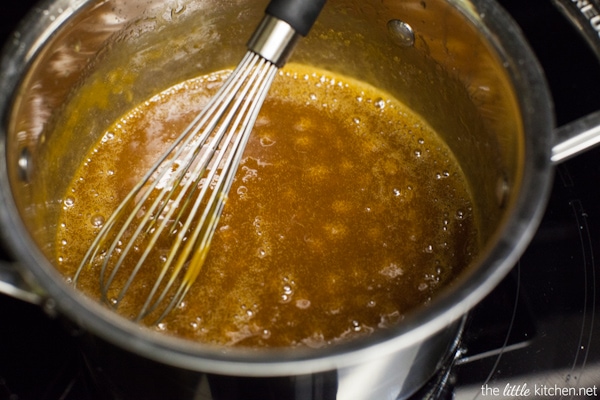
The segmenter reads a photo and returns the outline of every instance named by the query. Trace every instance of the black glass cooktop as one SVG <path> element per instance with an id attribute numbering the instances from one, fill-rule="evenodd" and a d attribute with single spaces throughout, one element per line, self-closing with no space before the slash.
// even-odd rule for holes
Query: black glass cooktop
<path id="1" fill-rule="evenodd" d="M 514 399 L 593 398 L 600 395 L 600 326 L 597 316 L 600 252 L 600 149 L 595 149 L 559 165 L 549 204 L 539 230 L 525 254 L 506 279 L 469 317 L 460 354 L 415 398 L 498 399 Z M 77 328 L 62 319 L 48 317 L 40 308 L 0 295 L 0 399 L 21 400 L 82 400 L 108 397 L 77 347 Z M 600 109 L 600 69 L 598 61 L 575 30 L 554 7 L 551 0 L 499 0 L 520 25 L 545 69 L 555 99 L 557 123 L 561 125 Z M 31 0 L 21 0 L 17 2 L 4 2 L 0 9 L 0 35 L 5 40 L 17 22 L 35 3 Z"/>

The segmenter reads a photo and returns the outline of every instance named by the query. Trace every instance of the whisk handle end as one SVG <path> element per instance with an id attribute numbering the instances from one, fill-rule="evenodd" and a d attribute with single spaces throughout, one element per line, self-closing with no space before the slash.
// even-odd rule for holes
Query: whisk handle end
<path id="1" fill-rule="evenodd" d="M 325 3 L 325 0 L 271 0 L 265 12 L 270 15 L 286 22 L 300 35 L 306 36 L 312 27 Z"/>

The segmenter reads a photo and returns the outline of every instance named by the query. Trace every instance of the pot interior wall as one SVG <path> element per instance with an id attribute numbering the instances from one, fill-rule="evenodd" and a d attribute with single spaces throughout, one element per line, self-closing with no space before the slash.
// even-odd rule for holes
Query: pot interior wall
<path id="1" fill-rule="evenodd" d="M 246 39 L 261 18 L 266 2 L 242 1 L 231 2 L 201 1 L 178 2 L 110 0 L 98 4 L 86 3 L 58 28 L 38 52 L 21 84 L 13 108 L 8 142 L 9 166 L 15 198 L 26 223 L 39 245 L 51 258 L 57 212 L 62 205 L 65 189 L 83 156 L 108 124 L 133 105 L 175 83 L 197 75 L 234 66 L 244 53 Z M 481 32 L 468 6 L 462 11 L 450 2 L 439 0 L 400 0 L 396 1 L 330 0 L 310 35 L 299 44 L 291 60 L 316 66 L 366 81 L 385 90 L 412 108 L 434 127 L 455 153 L 469 180 L 483 244 L 491 238 L 510 208 L 511 199 L 518 191 L 523 149 L 523 134 L 515 95 L 501 59 Z M 415 31 L 415 43 L 411 46 L 398 45 L 388 27 L 388 22 L 395 19 L 408 23 Z M 25 154 L 31 157 L 25 180 L 18 166 L 19 156 Z M 59 131 L 51 129 L 58 123 L 69 128 Z M 65 13 L 58 6 L 49 13 Z"/>

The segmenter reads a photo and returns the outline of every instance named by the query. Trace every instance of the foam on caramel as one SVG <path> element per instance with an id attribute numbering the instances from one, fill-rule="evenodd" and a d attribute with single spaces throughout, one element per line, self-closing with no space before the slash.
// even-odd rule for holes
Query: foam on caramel
<path id="1" fill-rule="evenodd" d="M 279 73 L 264 105 L 238 171 L 203 270 L 184 302 L 154 329 L 193 340 L 212 344 L 264 347 L 306 346 L 322 347 L 399 324 L 408 312 L 427 303 L 467 265 L 477 250 L 477 235 L 467 183 L 451 151 L 425 121 L 386 93 L 361 82 L 307 66 L 291 64 Z M 65 195 L 56 241 L 56 266 L 69 280 L 98 230 L 122 198 L 156 158 L 202 108 L 229 71 L 223 71 L 177 84 L 136 106 L 110 126 L 82 162 Z M 92 297 L 98 297 L 98 275 L 86 272 L 78 287 Z M 144 298 L 142 290 L 139 296 L 128 297 L 118 311 L 128 317 Z M 154 265 L 145 266 L 149 271 L 161 268 L 158 251 Z"/>

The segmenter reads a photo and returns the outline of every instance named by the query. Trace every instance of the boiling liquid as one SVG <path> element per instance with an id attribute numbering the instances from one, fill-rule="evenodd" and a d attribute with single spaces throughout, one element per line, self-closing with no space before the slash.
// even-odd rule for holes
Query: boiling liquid
<path id="1" fill-rule="evenodd" d="M 290 65 L 277 76 L 251 136 L 201 274 L 185 299 L 156 329 L 192 340 L 221 345 L 256 346 L 324 346 L 399 324 L 410 310 L 425 305 L 470 262 L 477 249 L 477 235 L 467 183 L 452 153 L 428 124 L 385 93 L 358 81 L 298 65 Z M 70 280 L 94 237 L 125 194 L 206 103 L 228 72 L 221 72 L 183 82 L 140 104 L 112 125 L 84 159 L 65 196 L 57 237 L 57 266 Z M 92 296 L 98 298 L 98 274 L 84 273 L 77 287 Z M 134 295 L 126 299 L 131 309 L 139 309 L 144 297 Z M 159 259 L 144 266 L 146 271 L 161 269 Z M 118 310 L 129 317 L 128 305 Z"/>

